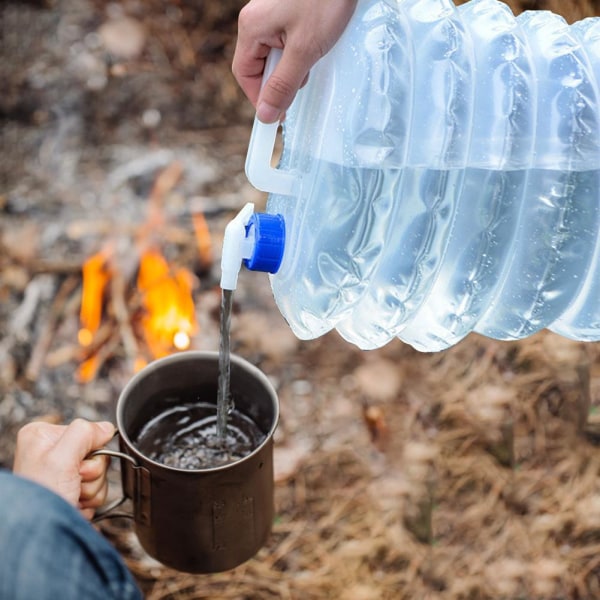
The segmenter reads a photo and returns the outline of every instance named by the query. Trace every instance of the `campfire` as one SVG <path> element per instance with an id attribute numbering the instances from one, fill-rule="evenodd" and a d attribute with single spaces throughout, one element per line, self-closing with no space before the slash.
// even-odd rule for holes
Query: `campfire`
<path id="1" fill-rule="evenodd" d="M 102 248 L 86 260 L 82 269 L 83 280 L 79 318 L 80 322 L 78 341 L 82 351 L 82 358 L 77 373 L 80 382 L 88 382 L 94 379 L 102 365 L 116 350 L 115 346 L 121 344 L 126 358 L 134 371 L 138 371 L 150 361 L 191 347 L 193 336 L 199 331 L 195 313 L 194 294 L 197 279 L 192 269 L 167 259 L 161 245 L 164 241 L 163 232 L 167 229 L 162 206 L 165 195 L 175 186 L 181 175 L 181 165 L 174 163 L 164 169 L 157 178 L 149 198 L 147 221 L 135 232 L 135 248 L 133 264 L 130 255 L 126 262 L 117 250 L 115 240 L 108 240 Z M 202 212 L 191 216 L 193 231 L 188 234 L 195 237 L 197 252 L 196 260 L 203 272 L 209 269 L 212 263 L 212 241 L 206 220 Z M 175 232 L 177 239 L 187 234 L 179 230 Z"/>

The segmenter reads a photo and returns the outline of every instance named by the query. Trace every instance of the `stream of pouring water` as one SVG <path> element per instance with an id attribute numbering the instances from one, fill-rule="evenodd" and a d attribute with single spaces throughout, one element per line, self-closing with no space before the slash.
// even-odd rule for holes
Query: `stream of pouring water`
<path id="1" fill-rule="evenodd" d="M 217 434 L 220 441 L 224 443 L 226 439 L 228 414 L 232 408 L 230 393 L 230 330 L 233 290 L 222 290 L 220 321 L 219 366 L 218 388 L 217 401 Z"/>

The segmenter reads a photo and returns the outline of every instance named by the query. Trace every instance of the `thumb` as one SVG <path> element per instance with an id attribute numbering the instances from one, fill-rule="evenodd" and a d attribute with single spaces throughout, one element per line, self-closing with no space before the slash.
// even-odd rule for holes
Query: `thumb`
<path id="1" fill-rule="evenodd" d="M 299 88 L 303 85 L 307 78 L 311 63 L 303 59 L 299 60 L 291 57 L 290 52 L 286 53 L 285 47 L 282 56 L 260 93 L 257 104 L 256 114 L 259 120 L 265 123 L 273 123 L 281 119 L 291 104 Z"/>
<path id="2" fill-rule="evenodd" d="M 81 419 L 75 419 L 72 423 L 68 425 L 60 439 L 58 441 L 54 449 L 55 456 L 67 463 L 75 461 L 78 464 L 92 451 L 100 448 L 109 442 L 115 434 L 116 428 L 109 422 L 92 422 Z"/>

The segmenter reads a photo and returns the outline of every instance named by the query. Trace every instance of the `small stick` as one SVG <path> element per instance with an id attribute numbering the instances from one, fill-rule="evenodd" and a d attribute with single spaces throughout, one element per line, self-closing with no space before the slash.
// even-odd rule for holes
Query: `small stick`
<path id="1" fill-rule="evenodd" d="M 112 306 L 120 331 L 120 335 L 122 340 L 126 355 L 131 364 L 134 365 L 139 355 L 139 350 L 136 338 L 130 323 L 129 313 L 125 297 L 126 295 L 124 278 L 119 271 L 114 271 L 111 283 L 111 292 Z"/>
<path id="2" fill-rule="evenodd" d="M 37 380 L 53 340 L 56 328 L 61 318 L 64 314 L 64 309 L 67 303 L 68 299 L 76 288 L 78 283 L 78 277 L 72 276 L 66 279 L 62 284 L 57 293 L 52 304 L 47 318 L 33 350 L 29 361 L 25 370 L 25 377 L 29 382 L 33 382 Z"/>

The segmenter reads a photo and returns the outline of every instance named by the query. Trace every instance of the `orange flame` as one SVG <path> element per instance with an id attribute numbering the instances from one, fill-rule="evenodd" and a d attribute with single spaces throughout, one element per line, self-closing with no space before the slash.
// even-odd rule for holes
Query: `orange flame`
<path id="1" fill-rule="evenodd" d="M 91 256 L 83 265 L 83 281 L 80 314 L 80 328 L 78 334 L 79 343 L 84 347 L 90 346 L 101 323 L 104 291 L 111 276 L 110 258 L 112 254 L 110 250 L 106 249 Z"/>
<path id="2" fill-rule="evenodd" d="M 82 347 L 87 348 L 91 346 L 100 327 L 105 289 L 112 275 L 112 267 L 110 263 L 112 256 L 112 250 L 109 246 L 92 256 L 83 264 L 82 273 L 83 280 L 80 313 L 80 328 L 78 332 L 78 341 Z M 81 363 L 76 374 L 79 381 L 88 382 L 94 378 L 100 365 L 99 357 L 95 353 Z"/>
<path id="3" fill-rule="evenodd" d="M 190 346 L 192 336 L 197 330 L 192 292 L 193 275 L 185 268 L 172 269 L 158 250 L 148 250 L 141 257 L 137 286 L 142 295 L 142 301 L 145 311 L 141 323 L 145 340 L 151 352 L 155 358 L 167 355 L 175 350 L 183 350 Z"/>
<path id="4" fill-rule="evenodd" d="M 86 383 L 92 381 L 95 377 L 97 373 L 100 366 L 100 362 L 98 354 L 93 354 L 92 356 L 82 362 L 79 367 L 76 374 L 77 380 L 82 383 Z"/>

